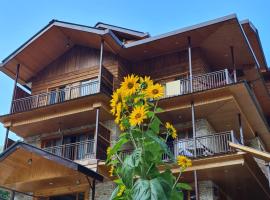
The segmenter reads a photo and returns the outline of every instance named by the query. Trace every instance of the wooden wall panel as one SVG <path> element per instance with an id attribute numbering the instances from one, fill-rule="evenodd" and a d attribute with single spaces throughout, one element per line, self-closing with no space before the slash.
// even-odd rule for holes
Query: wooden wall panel
<path id="1" fill-rule="evenodd" d="M 100 50 L 81 46 L 75 46 L 67 52 L 51 63 L 41 71 L 37 75 L 32 81 L 32 94 L 36 94 L 44 92 L 47 92 L 48 88 L 52 88 L 70 84 L 76 82 L 88 79 L 97 77 L 99 72 L 99 64 Z M 118 73 L 116 56 L 108 52 L 104 52 L 103 65 L 116 77 Z"/>
<path id="2" fill-rule="evenodd" d="M 188 54 L 186 50 L 181 52 L 177 52 L 164 55 L 146 60 L 135 63 L 132 64 L 132 70 L 131 68 L 132 73 L 134 73 L 140 75 L 145 75 L 149 76 L 149 75 L 154 79 L 158 81 L 158 80 L 167 79 L 171 77 L 175 77 L 183 75 L 187 75 L 189 70 L 188 58 Z M 192 50 L 192 57 L 193 75 L 210 72 L 209 71 L 208 64 L 201 53 L 200 49 L 197 48 Z"/>

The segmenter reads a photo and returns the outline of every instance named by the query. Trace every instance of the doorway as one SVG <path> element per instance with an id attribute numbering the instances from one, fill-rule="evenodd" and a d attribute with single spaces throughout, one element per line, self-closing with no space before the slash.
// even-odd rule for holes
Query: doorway
<path id="1" fill-rule="evenodd" d="M 73 193 L 75 194 L 70 194 L 55 196 L 49 197 L 49 200 L 84 200 L 84 193 Z"/>

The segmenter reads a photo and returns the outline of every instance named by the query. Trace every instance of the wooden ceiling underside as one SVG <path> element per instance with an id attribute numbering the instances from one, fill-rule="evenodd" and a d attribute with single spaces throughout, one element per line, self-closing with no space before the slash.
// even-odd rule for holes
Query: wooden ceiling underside
<path id="1" fill-rule="evenodd" d="M 45 156 L 42 156 L 30 151 L 20 148 L 18 148 L 3 160 L 0 161 L 0 186 L 24 193 L 33 193 L 44 190 L 54 189 L 58 187 L 79 187 L 83 185 L 89 185 L 88 181 L 87 179 L 91 180 L 91 177 L 87 178 L 88 177 L 84 174 L 63 164 L 58 163 Z"/>
<path id="2" fill-rule="evenodd" d="M 48 133 L 57 131 L 59 128 L 64 129 L 76 128 L 81 126 L 95 124 L 96 120 L 96 109 L 100 107 L 100 115 L 99 117 L 100 121 L 105 121 L 111 118 L 107 104 L 108 100 L 108 96 L 102 94 L 99 94 L 82 97 L 83 98 L 68 101 L 58 104 L 48 106 L 30 111 L 15 114 L 3 116 L 1 118 L 1 122 L 7 125 L 12 123 L 10 130 L 22 137 L 26 137 L 36 135 L 43 133 Z"/>

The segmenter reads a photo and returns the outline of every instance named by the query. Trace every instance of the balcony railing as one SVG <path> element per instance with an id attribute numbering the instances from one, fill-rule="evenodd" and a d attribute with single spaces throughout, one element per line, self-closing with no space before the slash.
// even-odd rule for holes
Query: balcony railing
<path id="1" fill-rule="evenodd" d="M 76 160 L 93 159 L 95 158 L 94 147 L 94 140 L 87 140 L 85 141 L 67 144 L 56 146 L 44 148 L 42 149 L 46 151 L 65 158 L 72 160 Z"/>
<path id="2" fill-rule="evenodd" d="M 233 80 L 229 73 L 227 69 L 214 72 L 213 72 L 200 75 L 196 75 L 192 77 L 192 89 L 191 86 L 191 82 L 189 78 L 185 79 L 175 80 L 177 81 L 167 82 L 165 85 L 165 98 L 169 97 L 182 95 L 191 93 L 191 91 L 196 92 L 202 91 L 206 90 L 220 87 L 233 83 Z"/>
<path id="3" fill-rule="evenodd" d="M 193 159 L 196 158 L 219 155 L 224 154 L 228 154 L 234 152 L 234 149 L 233 149 L 229 146 L 229 142 L 237 142 L 237 140 L 234 136 L 234 135 L 233 131 L 229 131 L 227 132 L 211 134 L 204 136 L 196 137 L 196 140 L 192 139 L 194 138 L 188 139 L 182 139 L 174 141 L 173 143 L 169 143 L 168 146 L 175 158 L 179 155 L 183 155 Z M 120 157 L 120 158 L 124 159 L 127 155 L 130 155 L 132 151 L 130 150 L 125 150 L 119 153 Z M 162 159 L 165 161 L 170 161 L 170 160 L 167 154 L 163 154 Z"/>
<path id="4" fill-rule="evenodd" d="M 30 96 L 23 98 L 17 99 L 12 102 L 12 108 L 11 113 L 23 112 L 29 110 L 59 103 L 67 101 L 73 99 L 94 94 L 101 92 L 110 95 L 112 94 L 113 86 L 113 77 L 111 73 L 105 68 L 103 66 L 102 71 L 101 82 L 100 84 L 98 78 L 90 80 L 89 83 L 82 84 L 78 86 L 67 87 L 64 89 L 60 89 L 56 91 L 52 91 L 35 95 Z"/>
<path id="5" fill-rule="evenodd" d="M 173 143 L 168 145 L 170 149 L 175 156 L 182 155 L 192 158 L 201 157 L 212 156 L 221 154 L 225 154 L 235 151 L 229 146 L 229 142 L 235 142 L 237 141 L 232 131 L 228 132 L 227 132 L 211 134 L 204 136 L 196 137 L 196 139 L 183 139 L 174 141 Z M 168 161 L 168 156 L 164 155 L 163 159 Z"/>

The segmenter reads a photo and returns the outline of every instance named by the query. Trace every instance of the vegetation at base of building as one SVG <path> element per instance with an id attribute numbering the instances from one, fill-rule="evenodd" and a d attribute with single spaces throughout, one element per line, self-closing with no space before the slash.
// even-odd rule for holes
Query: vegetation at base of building
<path id="1" fill-rule="evenodd" d="M 176 161 L 166 143 L 169 138 L 175 139 L 177 136 L 176 130 L 172 124 L 168 122 L 163 123 L 156 114 L 163 111 L 158 105 L 158 100 L 164 96 L 164 89 L 162 85 L 156 84 L 148 77 L 140 77 L 133 75 L 128 75 L 123 81 L 120 88 L 113 93 L 111 101 L 111 112 L 115 117 L 115 123 L 119 125 L 121 132 L 119 139 L 113 146 L 108 148 L 106 164 L 110 167 L 110 176 L 114 177 L 117 186 L 111 196 L 111 200 L 149 200 L 153 199 L 158 200 L 179 200 L 183 199 L 183 190 L 190 190 L 191 188 L 187 183 L 179 183 L 179 178 L 184 170 L 192 165 L 191 160 L 183 156 L 178 156 Z M 179 176 L 175 177 L 171 170 L 171 165 L 162 160 L 163 155 L 167 155 L 171 161 L 176 162 L 179 166 Z M 127 153 L 123 154 L 123 146 L 129 143 L 133 146 L 132 150 Z M 163 166 L 164 170 L 160 171 L 158 166 Z"/>
<path id="2" fill-rule="evenodd" d="M 4 190 L 0 188 L 0 199 L 3 200 L 9 200 L 11 195 L 10 196 L 10 192 L 6 190 Z"/>

